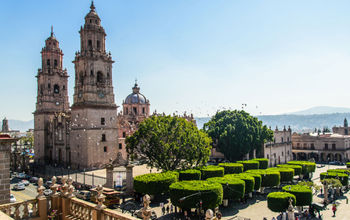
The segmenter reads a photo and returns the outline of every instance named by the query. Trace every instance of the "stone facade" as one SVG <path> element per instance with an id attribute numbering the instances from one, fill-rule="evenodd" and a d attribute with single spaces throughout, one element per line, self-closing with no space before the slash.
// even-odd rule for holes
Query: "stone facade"
<path id="1" fill-rule="evenodd" d="M 307 160 L 313 158 L 317 162 L 341 161 L 344 162 L 349 160 L 350 154 L 350 135 L 345 135 L 348 129 L 347 122 L 345 119 L 343 127 L 335 127 L 332 129 L 334 133 L 312 133 L 298 134 L 294 133 L 292 137 L 293 149 L 293 158 L 300 160 Z"/>
<path id="2" fill-rule="evenodd" d="M 3 134 L 1 135 L 0 136 L 0 204 L 9 203 L 10 201 L 10 163 L 11 147 L 11 143 L 16 141 L 15 140 L 17 139 L 12 139 L 9 135 Z"/>
<path id="3" fill-rule="evenodd" d="M 286 163 L 291 160 L 292 160 L 292 133 L 290 128 L 286 129 L 284 126 L 284 129 L 280 131 L 277 127 L 274 131 L 274 141 L 272 142 L 268 142 L 265 144 L 263 149 L 264 157 L 265 158 L 269 159 L 269 166 L 272 167 L 277 165 L 278 164 L 282 164 Z"/>
<path id="4" fill-rule="evenodd" d="M 4 132 L 9 132 L 9 130 L 8 121 L 5 117 L 2 122 L 2 128 L 1 132 L 6 133 Z"/>

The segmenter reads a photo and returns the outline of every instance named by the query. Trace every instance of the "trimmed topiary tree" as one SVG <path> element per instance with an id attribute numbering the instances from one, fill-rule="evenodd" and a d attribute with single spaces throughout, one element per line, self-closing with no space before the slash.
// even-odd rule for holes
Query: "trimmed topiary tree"
<path id="1" fill-rule="evenodd" d="M 303 185 L 288 185 L 281 188 L 285 191 L 292 194 L 296 197 L 296 206 L 309 206 L 312 202 L 312 197 L 313 197 L 311 188 L 307 186 Z"/>
<path id="2" fill-rule="evenodd" d="M 276 166 L 279 168 L 290 168 L 294 169 L 294 176 L 297 176 L 301 174 L 302 170 L 302 166 L 298 165 L 286 164 L 281 164 Z"/>
<path id="3" fill-rule="evenodd" d="M 227 178 L 238 178 L 244 181 L 245 183 L 245 194 L 247 194 L 253 192 L 255 184 L 255 180 L 254 177 L 248 174 L 244 173 L 239 173 L 241 174 L 229 174 L 224 176 Z"/>
<path id="4" fill-rule="evenodd" d="M 259 163 L 259 169 L 267 169 L 268 167 L 269 160 L 265 158 L 256 158 L 251 160 L 258 161 Z"/>
<path id="5" fill-rule="evenodd" d="M 248 170 L 247 173 L 253 173 L 260 174 L 262 178 L 261 188 L 262 187 L 271 187 L 278 186 L 280 183 L 280 172 L 271 170 Z"/>
<path id="6" fill-rule="evenodd" d="M 260 174 L 254 173 L 244 173 L 249 175 L 253 177 L 254 177 L 255 184 L 254 185 L 254 190 L 259 190 L 261 188 L 262 178 Z"/>
<path id="7" fill-rule="evenodd" d="M 170 191 L 170 197 L 172 204 L 181 208 L 182 209 L 187 209 L 194 208 L 198 207 L 200 201 L 202 201 L 202 205 L 203 209 L 209 209 L 207 208 L 213 209 L 218 206 L 222 203 L 223 195 L 223 188 L 221 184 L 216 182 L 212 182 L 196 180 L 191 181 L 183 181 L 174 183 L 169 187 Z"/>
<path id="8" fill-rule="evenodd" d="M 293 194 L 285 192 L 273 192 L 268 194 L 267 199 L 268 208 L 272 211 L 275 212 L 285 212 L 289 205 L 289 199 L 291 198 L 293 201 L 293 205 L 297 204 L 296 203 L 296 198 Z"/>
<path id="9" fill-rule="evenodd" d="M 223 177 L 224 175 L 224 168 L 222 167 L 211 165 L 208 166 L 200 167 L 202 180 L 204 180 L 208 178 L 215 177 Z"/>
<path id="10" fill-rule="evenodd" d="M 347 168 L 350 168 L 350 162 L 347 162 L 346 165 Z"/>
<path id="11" fill-rule="evenodd" d="M 245 171 L 255 169 L 259 169 L 259 163 L 258 161 L 248 160 L 246 161 L 237 161 L 235 162 L 243 164 L 244 170 Z"/>
<path id="12" fill-rule="evenodd" d="M 223 197 L 224 199 L 235 200 L 242 198 L 243 198 L 245 190 L 245 182 L 242 180 L 238 178 L 227 176 L 223 176 L 225 177 L 216 177 L 208 178 L 207 181 L 210 182 L 215 182 L 220 183 L 223 187 Z"/>
<path id="13" fill-rule="evenodd" d="M 266 170 L 277 171 L 280 173 L 280 182 L 291 182 L 293 180 L 294 174 L 294 169 L 290 168 L 284 168 L 278 167 L 280 168 L 273 167 L 275 168 L 270 168 Z"/>
<path id="14" fill-rule="evenodd" d="M 335 179 L 339 179 L 340 181 L 343 186 L 347 186 L 348 185 L 349 177 L 347 174 L 334 172 L 322 172 L 324 173 L 320 173 L 320 178 L 321 180 L 325 179 L 329 179 L 333 178 Z"/>
<path id="15" fill-rule="evenodd" d="M 308 173 L 316 172 L 315 171 L 316 167 L 316 163 L 308 161 L 290 161 L 288 162 L 287 163 L 287 164 L 298 165 L 302 166 L 302 174 L 305 175 Z"/>
<path id="16" fill-rule="evenodd" d="M 225 175 L 228 174 L 242 173 L 243 171 L 243 164 L 239 163 L 220 163 L 217 165 L 224 168 L 224 173 Z"/>
<path id="17" fill-rule="evenodd" d="M 173 172 L 166 172 L 162 173 L 153 173 L 141 175 L 134 178 L 134 190 L 139 193 L 147 194 L 152 195 L 158 195 L 163 193 L 167 193 L 171 184 L 176 182 L 178 179 L 177 173 Z"/>
<path id="18" fill-rule="evenodd" d="M 194 169 L 191 169 L 187 170 L 179 171 L 179 179 L 180 181 L 187 180 L 201 180 L 201 171 L 199 170 Z"/>

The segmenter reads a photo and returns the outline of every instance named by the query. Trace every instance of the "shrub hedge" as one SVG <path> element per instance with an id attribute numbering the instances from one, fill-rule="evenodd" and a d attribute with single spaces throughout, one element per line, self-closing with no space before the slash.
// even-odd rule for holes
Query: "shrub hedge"
<path id="1" fill-rule="evenodd" d="M 202 180 L 204 180 L 208 178 L 215 177 L 223 177 L 224 175 L 224 168 L 222 167 L 211 165 L 207 166 L 201 167 L 201 176 Z"/>
<path id="2" fill-rule="evenodd" d="M 277 167 L 273 168 L 270 168 L 266 170 L 277 171 L 280 173 L 280 182 L 291 182 L 293 180 L 294 174 L 294 169 L 290 168 L 286 168 Z"/>
<path id="3" fill-rule="evenodd" d="M 258 161 L 248 160 L 246 161 L 237 161 L 235 162 L 243 164 L 244 170 L 245 171 L 253 169 L 259 169 L 259 163 Z"/>
<path id="4" fill-rule="evenodd" d="M 346 165 L 347 168 L 350 168 L 350 162 L 347 162 Z"/>
<path id="5" fill-rule="evenodd" d="M 281 165 L 277 165 L 277 167 L 282 168 L 290 168 L 294 169 L 294 175 L 296 176 L 301 174 L 302 170 L 302 166 L 298 165 L 286 164 L 279 164 Z"/>
<path id="6" fill-rule="evenodd" d="M 262 178 L 260 174 L 254 173 L 245 173 L 247 174 L 253 177 L 254 177 L 255 184 L 254 185 L 254 190 L 259 190 L 261 188 Z"/>
<path id="7" fill-rule="evenodd" d="M 293 201 L 293 205 L 297 204 L 296 203 L 296 198 L 293 194 L 285 192 L 271 192 L 273 193 L 269 193 L 267 197 L 268 208 L 272 211 L 277 212 L 284 212 L 289 206 L 289 200 L 291 197 Z"/>
<path id="8" fill-rule="evenodd" d="M 226 176 L 222 177 L 216 177 L 208 178 L 207 181 L 210 182 L 215 182 L 220 183 L 223 187 L 223 197 L 224 199 L 235 200 L 242 198 L 243 198 L 245 190 L 245 183 L 242 179 Z"/>
<path id="9" fill-rule="evenodd" d="M 260 162 L 259 163 L 259 169 L 267 169 L 268 167 L 269 160 L 265 158 L 256 158 L 251 160 L 256 161 Z"/>
<path id="10" fill-rule="evenodd" d="M 302 174 L 304 175 L 308 173 L 315 172 L 316 167 L 316 163 L 307 161 L 290 161 L 286 164 L 298 165 L 302 166 Z"/>
<path id="11" fill-rule="evenodd" d="M 168 192 L 169 188 L 169 186 L 173 183 L 175 183 L 178 179 L 176 172 L 166 172 L 162 173 L 153 173 L 141 175 L 134 178 L 134 190 L 137 192 L 145 194 L 153 195 L 157 195 Z"/>
<path id="12" fill-rule="evenodd" d="M 350 170 L 348 169 L 328 169 L 327 172 L 331 172 L 342 173 L 349 175 L 350 174 Z"/>
<path id="13" fill-rule="evenodd" d="M 187 180 L 200 180 L 201 178 L 201 171 L 193 169 L 191 169 L 187 170 L 179 171 L 179 179 L 180 181 Z"/>
<path id="14" fill-rule="evenodd" d="M 241 173 L 239 174 L 229 174 L 224 176 L 224 177 L 229 178 L 238 178 L 244 181 L 245 183 L 245 194 L 253 192 L 253 191 L 255 184 L 255 178 L 252 176 L 245 173 Z"/>
<path id="15" fill-rule="evenodd" d="M 280 183 L 280 172 L 271 170 L 248 170 L 247 173 L 253 173 L 260 174 L 262 178 L 261 188 L 262 187 L 269 187 L 278 186 Z"/>
<path id="16" fill-rule="evenodd" d="M 337 177 L 338 177 L 343 186 L 347 186 L 348 185 L 349 177 L 347 174 L 334 172 L 322 172 L 324 173 L 320 173 L 320 178 L 321 180 L 326 179 L 334 178 L 337 179 Z"/>
<path id="17" fill-rule="evenodd" d="M 224 168 L 224 172 L 225 176 L 227 174 L 242 173 L 243 171 L 243 164 L 239 163 L 220 163 L 217 165 Z"/>
<path id="18" fill-rule="evenodd" d="M 184 181 L 178 182 L 171 184 L 169 188 L 170 190 L 170 197 L 172 204 L 179 207 L 183 209 L 187 209 L 194 208 L 198 207 L 200 199 L 202 201 L 202 205 L 203 209 L 209 209 L 207 208 L 213 209 L 218 206 L 222 203 L 223 195 L 223 188 L 221 184 L 215 182 L 211 182 L 198 180 L 194 180 L 190 181 Z"/>
<path id="19" fill-rule="evenodd" d="M 292 194 L 296 197 L 296 205 L 299 206 L 307 206 L 311 204 L 313 196 L 312 191 L 310 188 L 310 187 L 303 185 L 288 185 L 281 188 L 285 191 Z"/>

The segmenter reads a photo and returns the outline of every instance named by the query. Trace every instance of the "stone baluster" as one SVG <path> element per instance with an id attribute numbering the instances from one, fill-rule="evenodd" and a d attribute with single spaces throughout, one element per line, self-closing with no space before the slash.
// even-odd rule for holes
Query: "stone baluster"
<path id="1" fill-rule="evenodd" d="M 29 212 L 29 207 L 28 209 L 29 204 L 30 203 L 26 202 L 24 204 L 23 214 L 23 218 L 28 218 Z"/>
<path id="2" fill-rule="evenodd" d="M 70 214 L 70 210 L 71 198 L 74 197 L 73 192 L 74 192 L 74 188 L 72 185 L 72 181 L 73 182 L 71 177 L 67 180 L 66 176 L 65 178 L 64 176 L 64 181 L 62 178 L 62 183 L 64 183 L 62 187 L 62 193 L 61 191 L 62 198 L 61 196 L 62 204 L 61 202 L 62 208 L 62 212 L 63 218 L 68 215 Z"/>
<path id="3" fill-rule="evenodd" d="M 21 204 L 17 204 L 16 206 L 15 204 L 15 213 L 14 211 L 15 219 L 18 220 L 16 219 L 21 219 L 20 214 L 20 209 L 19 211 L 20 205 Z"/>
<path id="4" fill-rule="evenodd" d="M 57 210 L 59 214 L 61 212 L 60 209 L 60 202 L 59 193 L 57 192 L 58 184 L 56 184 L 57 180 L 57 179 L 54 175 L 51 179 L 52 183 L 50 187 L 51 191 L 52 191 L 51 196 L 51 209 L 53 210 Z"/>

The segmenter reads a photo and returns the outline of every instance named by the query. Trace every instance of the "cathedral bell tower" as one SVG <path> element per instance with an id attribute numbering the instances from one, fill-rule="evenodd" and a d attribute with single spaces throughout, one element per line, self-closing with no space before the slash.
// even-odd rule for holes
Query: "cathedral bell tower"
<path id="1" fill-rule="evenodd" d="M 53 28 L 52 27 L 50 37 L 46 39 L 44 49 L 43 47 L 41 52 L 42 62 L 42 67 L 38 70 L 37 79 L 37 96 L 36 109 L 34 113 L 34 134 L 35 160 L 40 163 L 43 163 L 48 160 L 51 156 L 48 149 L 53 146 L 50 140 L 50 136 L 47 131 L 49 122 L 53 119 L 55 113 L 62 112 L 67 113 L 69 110 L 68 94 L 67 90 L 68 84 L 68 77 L 67 70 L 62 68 L 63 56 L 62 50 L 59 47 L 59 43 L 53 32 Z"/>
<path id="2" fill-rule="evenodd" d="M 114 159 L 117 154 L 117 125 L 116 121 L 117 111 L 117 107 L 115 103 L 112 81 L 112 67 L 113 61 L 110 53 L 106 53 L 105 46 L 105 40 L 106 34 L 104 29 L 101 25 L 101 21 L 92 2 L 90 7 L 90 11 L 85 17 L 85 24 L 80 30 L 80 52 L 77 52 L 73 62 L 75 66 L 75 75 L 74 102 L 72 106 L 72 128 L 71 139 L 72 157 L 75 158 L 76 166 L 80 168 L 85 167 L 89 168 L 102 166 L 104 164 L 108 163 L 110 158 Z"/>

